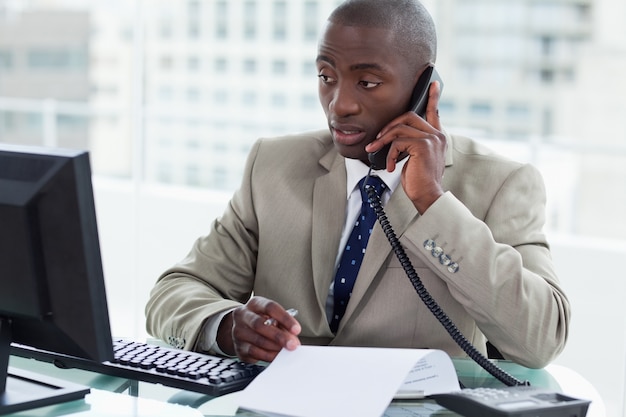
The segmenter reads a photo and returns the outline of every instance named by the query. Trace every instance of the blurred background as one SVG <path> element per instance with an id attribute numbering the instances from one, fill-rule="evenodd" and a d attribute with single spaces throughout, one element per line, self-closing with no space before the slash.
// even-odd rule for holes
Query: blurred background
<path id="1" fill-rule="evenodd" d="M 0 142 L 90 150 L 103 260 L 113 332 L 118 336 L 145 338 L 143 307 L 154 281 L 163 270 L 186 255 L 196 237 L 207 232 L 211 221 L 220 214 L 240 181 L 247 152 L 256 138 L 321 128 L 327 126 L 317 98 L 317 81 L 314 61 L 320 28 L 337 0 L 0 0 Z M 439 112 L 447 131 L 469 135 L 509 157 L 534 164 L 543 174 L 548 192 L 548 232 L 557 269 L 573 306 L 573 320 L 568 346 L 557 361 L 583 375 L 601 392 L 609 416 L 625 416 L 626 334 L 625 278 L 626 238 L 626 111 L 626 3 L 622 0 L 424 0 L 437 25 L 439 40 L 438 70 L 445 83 Z"/>

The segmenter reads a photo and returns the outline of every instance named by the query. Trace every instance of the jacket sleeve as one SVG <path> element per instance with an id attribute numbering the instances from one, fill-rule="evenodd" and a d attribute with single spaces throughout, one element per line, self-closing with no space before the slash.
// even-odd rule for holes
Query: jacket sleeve
<path id="1" fill-rule="evenodd" d="M 536 368 L 545 366 L 561 352 L 567 339 L 570 310 L 568 299 L 560 287 L 552 262 L 548 244 L 542 231 L 545 215 L 545 191 L 543 181 L 538 171 L 530 165 L 522 165 L 508 175 L 490 201 L 483 218 L 477 218 L 468 207 L 450 192 L 438 199 L 405 235 L 418 254 L 446 284 L 451 294 L 469 313 L 490 342 L 495 345 L 506 358 L 526 366 Z"/>
<path id="2" fill-rule="evenodd" d="M 258 242 L 258 228 L 251 193 L 250 176 L 259 145 L 258 141 L 251 151 L 247 162 L 242 185 L 228 204 L 222 216 L 213 222 L 208 234 L 197 239 L 188 255 L 184 259 L 162 274 L 151 291 L 145 310 L 146 318 L 146 328 L 148 333 L 176 347 L 191 350 L 195 349 L 205 321 L 209 317 L 242 304 L 248 300 L 252 292 Z"/>

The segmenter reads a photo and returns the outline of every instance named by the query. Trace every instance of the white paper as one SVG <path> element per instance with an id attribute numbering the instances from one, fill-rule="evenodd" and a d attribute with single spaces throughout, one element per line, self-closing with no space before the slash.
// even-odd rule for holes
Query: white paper
<path id="1" fill-rule="evenodd" d="M 458 381 L 450 358 L 443 351 L 418 349 L 363 348 L 318 346 L 301 346 L 293 351 L 282 350 L 275 360 L 242 391 L 239 397 L 239 407 L 274 416 L 308 417 L 353 415 L 363 417 L 381 417 L 401 386 L 406 381 L 406 390 L 424 390 L 426 395 L 433 393 L 458 389 Z"/>
<path id="2" fill-rule="evenodd" d="M 404 382 L 397 392 L 394 397 L 399 399 L 406 398 L 422 398 L 428 395 L 453 391 L 460 390 L 460 388 L 453 363 L 445 352 L 438 350 L 428 350 L 429 353 L 416 362 L 414 366 L 408 374 Z"/>

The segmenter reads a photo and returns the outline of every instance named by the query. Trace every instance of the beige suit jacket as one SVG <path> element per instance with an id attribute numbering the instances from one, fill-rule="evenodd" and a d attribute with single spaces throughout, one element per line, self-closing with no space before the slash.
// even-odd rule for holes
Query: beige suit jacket
<path id="1" fill-rule="evenodd" d="M 146 308 L 148 332 L 172 344 L 192 350 L 206 318 L 246 302 L 253 293 L 299 310 L 298 319 L 302 326 L 301 341 L 305 344 L 429 348 L 439 348 L 456 357 L 465 355 L 418 297 L 378 224 L 374 229 L 346 313 L 335 336 L 329 329 L 325 307 L 346 210 L 346 173 L 344 159 L 336 151 L 327 130 L 298 135 L 257 141 L 250 153 L 241 185 L 221 217 L 214 222 L 209 234 L 198 239 L 187 257 L 159 277 Z M 399 186 L 384 207 L 390 222 L 427 290 L 462 332 L 483 353 L 487 338 L 508 358 L 526 366 L 542 367 L 563 349 L 568 334 L 569 303 L 557 280 L 544 234 L 545 191 L 542 178 L 534 167 L 504 159 L 468 138 L 448 135 L 447 165 L 443 181 L 446 193 L 421 216 Z"/>

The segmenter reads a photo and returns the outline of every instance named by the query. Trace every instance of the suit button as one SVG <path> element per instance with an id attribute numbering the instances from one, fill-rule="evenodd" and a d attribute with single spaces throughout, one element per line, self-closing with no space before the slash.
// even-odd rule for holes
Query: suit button
<path id="1" fill-rule="evenodd" d="M 430 239 L 427 240 L 423 242 L 425 243 L 423 244 L 424 248 L 428 251 L 432 251 L 435 246 L 436 245 L 434 240 Z"/>
<path id="2" fill-rule="evenodd" d="M 452 261 L 449 255 L 445 254 L 442 254 L 439 258 L 440 263 L 445 266 L 446 266 L 450 265 Z"/>
<path id="3" fill-rule="evenodd" d="M 438 258 L 444 253 L 443 249 L 440 247 L 437 246 L 433 248 L 431 252 L 432 256 Z"/>
<path id="4" fill-rule="evenodd" d="M 453 262 L 449 264 L 447 270 L 452 273 L 456 273 L 459 269 L 459 265 L 457 262 Z"/>

